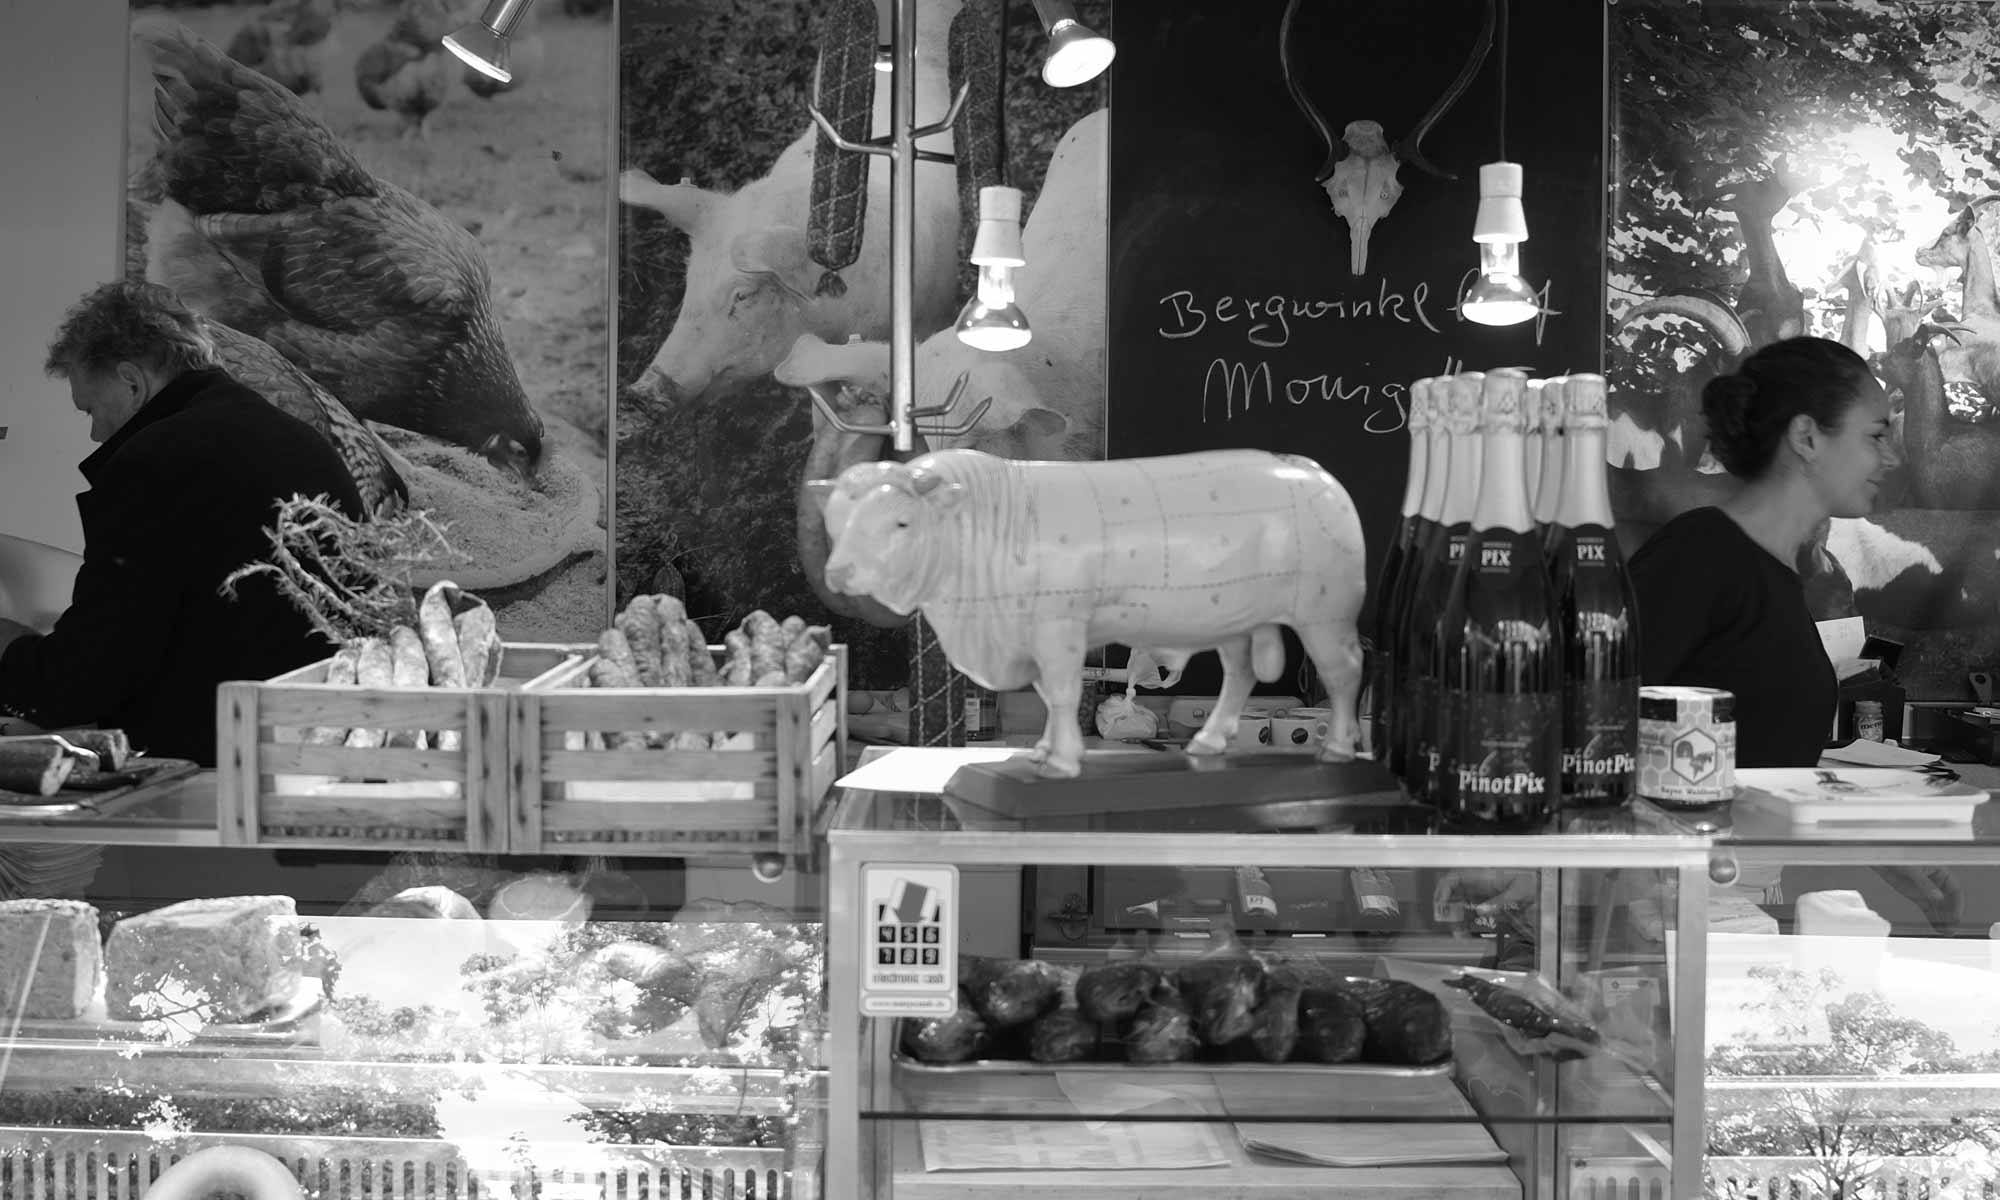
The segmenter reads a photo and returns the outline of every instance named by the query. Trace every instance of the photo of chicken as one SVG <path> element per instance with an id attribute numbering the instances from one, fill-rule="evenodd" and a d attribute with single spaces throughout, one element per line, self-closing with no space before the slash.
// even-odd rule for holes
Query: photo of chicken
<path id="1" fill-rule="evenodd" d="M 241 24 L 226 46 L 226 53 L 238 63 L 258 71 L 303 99 L 324 87 L 324 63 L 337 0 L 293 0 L 289 3 L 271 3 Z"/>
<path id="2" fill-rule="evenodd" d="M 606 564 L 610 228 L 604 201 L 611 141 L 615 34 L 608 15 L 574 16 L 555 6 L 522 36 L 513 89 L 490 104 L 461 91 L 462 65 L 440 42 L 479 8 L 466 0 L 268 0 L 188 7 L 173 0 L 134 0 L 127 112 L 124 274 L 170 286 L 213 323 L 226 370 L 317 430 L 339 451 L 373 511 L 421 510 L 440 523 L 460 556 L 450 576 L 489 599 L 509 640 L 561 640 L 601 620 Z M 230 44 L 280 74 L 288 30 L 317 50 L 318 88 L 307 95 L 221 51 Z M 386 56 L 422 62 L 431 79 L 416 95 L 413 73 L 370 72 Z"/>
<path id="3" fill-rule="evenodd" d="M 406 190 L 371 176 L 328 129 L 290 94 L 170 21 L 135 29 L 135 40 L 151 62 L 161 197 L 148 226 L 149 276 L 173 288 L 205 315 L 268 343 L 364 418 L 421 432 L 473 449 L 525 480 L 532 478 L 542 456 L 543 424 L 528 402 L 491 314 L 489 274 L 477 239 Z"/>
<path id="4" fill-rule="evenodd" d="M 462 64 L 442 46 L 442 38 L 460 24 L 448 0 L 403 0 L 395 22 L 381 39 L 364 48 L 356 62 L 354 72 L 357 91 L 371 109 L 398 113 L 404 137 L 427 139 L 431 115 L 446 102 Z"/>

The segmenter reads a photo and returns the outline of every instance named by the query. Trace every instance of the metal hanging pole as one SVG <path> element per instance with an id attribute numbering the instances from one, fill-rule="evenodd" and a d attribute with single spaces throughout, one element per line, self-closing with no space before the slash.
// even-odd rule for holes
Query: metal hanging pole
<path id="1" fill-rule="evenodd" d="M 890 156 L 892 324 L 891 392 L 889 420 L 895 452 L 906 455 L 914 449 L 913 420 L 915 369 L 914 291 L 916 139 L 915 128 L 916 60 L 916 0 L 894 0 L 891 87 L 892 152 Z"/>

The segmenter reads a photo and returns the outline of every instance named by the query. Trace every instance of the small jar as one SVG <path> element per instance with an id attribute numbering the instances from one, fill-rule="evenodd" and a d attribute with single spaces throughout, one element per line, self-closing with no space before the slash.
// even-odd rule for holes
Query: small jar
<path id="1" fill-rule="evenodd" d="M 1649 686 L 1640 688 L 1639 717 L 1639 793 L 1644 797 L 1669 806 L 1699 807 L 1731 801 L 1736 793 L 1735 768 L 1736 736 L 1733 693 L 1718 689 L 1676 686 Z"/>
<path id="2" fill-rule="evenodd" d="M 1885 736 L 1883 704 L 1878 700 L 1856 700 L 1854 708 L 1854 728 L 1856 737 L 1863 740 L 1882 742 Z"/>

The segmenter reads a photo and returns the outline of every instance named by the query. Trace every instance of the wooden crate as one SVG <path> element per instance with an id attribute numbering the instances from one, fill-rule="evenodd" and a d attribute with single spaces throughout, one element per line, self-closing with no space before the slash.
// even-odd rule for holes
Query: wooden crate
<path id="1" fill-rule="evenodd" d="M 496 686 L 481 689 L 369 688 L 325 683 L 330 658 L 265 682 L 227 682 L 218 689 L 218 823 L 223 845 L 349 847 L 360 843 L 473 852 L 506 852 L 509 802 L 508 696 L 526 682 L 583 659 L 590 647 L 509 643 Z M 303 730 L 322 727 L 459 732 L 462 746 L 454 750 L 303 745 Z"/>
<path id="2" fill-rule="evenodd" d="M 737 860 L 767 853 L 802 859 L 810 849 L 813 818 L 843 767 L 846 742 L 846 646 L 837 645 L 806 682 L 785 687 L 737 687 L 596 689 L 588 686 L 588 661 L 565 664 L 512 695 L 513 792 L 516 798 L 510 847 L 516 853 L 608 852 L 623 855 Z M 593 748 L 585 735 L 647 730 L 740 733 L 740 747 L 704 750 Z"/>

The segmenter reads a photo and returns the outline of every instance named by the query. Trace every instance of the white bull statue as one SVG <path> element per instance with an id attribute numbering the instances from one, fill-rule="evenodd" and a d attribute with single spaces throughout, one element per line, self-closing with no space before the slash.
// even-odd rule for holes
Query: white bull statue
<path id="1" fill-rule="evenodd" d="M 1224 669 L 1220 700 L 1188 748 L 1193 755 L 1217 755 L 1228 745 L 1255 678 L 1274 681 L 1285 667 L 1280 624 L 1296 630 L 1329 693 L 1333 716 L 1320 758 L 1345 761 L 1355 755 L 1361 658 L 1356 622 L 1365 594 L 1365 548 L 1357 514 L 1345 489 L 1315 462 L 1299 457 L 1243 450 L 1100 462 L 1026 462 L 958 448 L 924 455 L 908 463 L 863 463 L 808 486 L 820 497 L 831 543 L 825 578 L 834 591 L 870 596 L 899 613 L 921 610 L 953 665 L 984 687 L 1007 691 L 1033 684 L 1048 708 L 1047 725 L 1032 755 L 1045 776 L 1079 775 L 1083 748 L 1077 714 L 1086 650 L 1114 641 L 1144 651 L 1173 671 L 1204 649 L 1217 649 Z"/>

